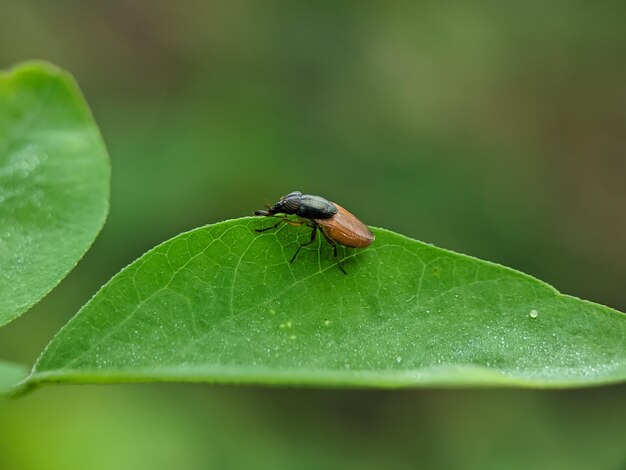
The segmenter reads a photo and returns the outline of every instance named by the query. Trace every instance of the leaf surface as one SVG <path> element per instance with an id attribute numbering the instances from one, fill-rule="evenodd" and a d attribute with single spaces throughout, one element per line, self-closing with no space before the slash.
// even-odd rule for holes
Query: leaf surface
<path id="1" fill-rule="evenodd" d="M 269 225 L 265 218 L 244 218 L 203 227 L 178 236 L 153 249 L 116 275 L 55 337 L 35 367 L 32 383 L 59 382 L 187 381 L 389 387 L 447 385 L 509 385 L 543 387 L 580 386 L 621 381 L 626 377 L 626 316 L 615 310 L 558 293 L 554 288 L 521 272 L 422 243 L 386 230 L 374 229 L 377 239 L 370 248 L 340 250 L 347 275 L 341 273 L 326 242 L 303 249 L 295 263 L 288 262 L 300 242 L 308 240 L 308 229 L 286 226 L 273 233 L 258 234 L 255 229 Z"/>
<path id="2" fill-rule="evenodd" d="M 71 76 L 49 64 L 28 62 L 0 76 L 0 326 L 13 320 L 47 294 L 76 264 L 92 243 L 103 225 L 108 209 L 110 171 L 107 153 L 96 125 L 78 88 Z"/>

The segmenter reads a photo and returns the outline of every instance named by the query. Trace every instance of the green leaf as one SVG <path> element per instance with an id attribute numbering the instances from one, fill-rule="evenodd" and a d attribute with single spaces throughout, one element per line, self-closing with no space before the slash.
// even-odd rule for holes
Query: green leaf
<path id="1" fill-rule="evenodd" d="M 200 228 L 178 236 L 156 247 L 116 275 L 57 335 L 37 363 L 30 383 L 69 382 L 191 381 L 390 387 L 444 385 L 580 386 L 621 381 L 626 378 L 626 316 L 614 310 L 558 293 L 546 284 L 514 270 L 431 246 L 382 229 L 375 229 L 376 242 L 365 250 L 346 249 L 343 263 L 348 274 L 341 274 L 326 242 L 303 250 L 293 265 L 288 262 L 300 242 L 308 240 L 308 228 L 286 226 L 273 233 L 258 233 L 253 229 L 269 225 L 265 218 L 243 218 Z"/>
<path id="2" fill-rule="evenodd" d="M 28 63 L 0 76 L 0 325 L 10 322 L 37 302 L 62 280 L 89 248 L 104 223 L 108 209 L 110 169 L 106 150 L 96 125 L 78 88 L 71 76 L 51 65 L 42 63 Z"/>

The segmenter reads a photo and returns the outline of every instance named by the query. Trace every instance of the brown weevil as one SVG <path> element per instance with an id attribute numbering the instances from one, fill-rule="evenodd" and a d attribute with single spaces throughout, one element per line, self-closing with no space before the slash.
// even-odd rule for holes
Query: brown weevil
<path id="1" fill-rule="evenodd" d="M 267 210 L 255 210 L 255 215 L 274 217 L 281 219 L 272 226 L 261 229 L 256 229 L 257 232 L 263 232 L 274 229 L 285 223 L 296 226 L 306 225 L 312 228 L 311 236 L 309 241 L 300 245 L 289 262 L 293 262 L 302 248 L 313 243 L 319 230 L 324 237 L 333 248 L 335 257 L 342 273 L 347 274 L 340 262 L 337 253 L 337 244 L 355 248 L 363 248 L 368 246 L 374 241 L 375 237 L 368 227 L 351 213 L 337 204 L 319 196 L 303 194 L 297 190 L 284 196 L 273 206 L 267 206 Z M 292 220 L 286 217 L 290 215 L 297 215 L 299 220 Z"/>

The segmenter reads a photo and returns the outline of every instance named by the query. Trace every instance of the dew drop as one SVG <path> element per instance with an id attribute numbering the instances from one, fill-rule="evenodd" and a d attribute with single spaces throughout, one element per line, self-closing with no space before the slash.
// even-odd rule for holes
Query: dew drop
<path id="1" fill-rule="evenodd" d="M 402 357 L 401 356 L 398 356 L 396 357 L 396 361 L 399 365 L 402 361 Z"/>
<path id="2" fill-rule="evenodd" d="M 537 310 L 533 309 L 529 312 L 529 314 L 530 318 L 534 318 L 533 319 L 538 317 L 538 313 Z"/>

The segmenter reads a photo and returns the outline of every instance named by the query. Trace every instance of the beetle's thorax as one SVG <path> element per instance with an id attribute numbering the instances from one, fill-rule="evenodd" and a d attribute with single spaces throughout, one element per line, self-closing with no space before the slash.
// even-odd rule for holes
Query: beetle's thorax
<path id="1" fill-rule="evenodd" d="M 333 217 L 338 211 L 336 205 L 329 201 L 319 196 L 302 194 L 302 196 L 297 214 L 298 216 L 309 219 L 327 219 Z"/>

